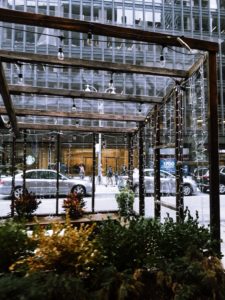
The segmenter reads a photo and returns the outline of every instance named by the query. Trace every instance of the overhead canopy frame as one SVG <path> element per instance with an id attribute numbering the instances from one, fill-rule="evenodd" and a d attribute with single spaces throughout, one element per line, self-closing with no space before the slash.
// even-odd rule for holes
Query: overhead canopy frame
<path id="1" fill-rule="evenodd" d="M 208 107 L 209 125 L 209 153 L 210 179 L 210 219 L 212 238 L 220 241 L 220 217 L 219 194 L 219 171 L 218 148 L 218 119 L 217 110 L 218 106 L 217 89 L 216 55 L 219 48 L 217 43 L 209 41 L 198 40 L 193 38 L 140 30 L 131 28 L 85 21 L 77 20 L 18 11 L 0 8 L 0 21 L 10 23 L 57 29 L 68 31 L 86 33 L 90 32 L 95 35 L 97 35 L 160 45 L 174 47 L 184 47 L 185 43 L 191 49 L 195 49 L 208 52 L 208 63 L 209 103 Z M 9 61 L 11 55 L 11 62 L 19 62 L 18 55 L 23 55 L 18 53 L 11 54 L 2 52 L 0 68 L 0 76 L 1 86 L 0 90 L 7 113 L 14 133 L 17 137 L 19 134 L 19 128 L 36 128 L 37 124 L 18 124 L 15 110 L 13 106 L 9 90 L 3 70 L 2 61 Z M 180 78 L 188 78 L 198 67 L 200 60 L 193 66 L 184 72 L 165 69 L 151 68 L 136 66 L 131 67 L 130 73 L 146 74 L 151 71 L 151 75 L 155 75 L 168 77 L 175 73 Z M 82 60 L 78 61 L 76 67 L 101 70 L 108 68 L 107 71 L 122 72 L 129 72 L 129 66 L 121 64 L 103 63 L 86 61 Z M 55 59 L 48 56 L 41 57 L 36 54 L 24 54 L 24 58 L 20 58 L 21 61 L 29 60 L 38 63 L 42 63 L 48 60 L 54 64 L 56 63 Z M 48 130 L 53 127 L 58 130 L 73 129 L 69 126 L 65 126 L 38 124 L 38 129 Z M 68 68 L 72 63 L 76 64 L 72 59 L 68 58 L 62 63 L 58 61 L 57 64 L 67 64 Z M 99 129 L 92 127 L 85 130 L 91 132 L 104 129 Z M 131 133 L 134 128 L 127 128 Z M 113 128 L 107 128 L 103 130 L 113 130 Z M 83 131 L 86 128 L 78 128 Z M 132 95 L 132 99 L 136 97 Z M 117 127 L 116 130 L 121 130 Z M 218 242 L 218 249 L 220 247 Z"/>

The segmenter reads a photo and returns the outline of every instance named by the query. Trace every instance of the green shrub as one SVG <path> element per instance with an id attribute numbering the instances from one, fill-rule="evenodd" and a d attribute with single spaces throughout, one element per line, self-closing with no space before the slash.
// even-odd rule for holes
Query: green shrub
<path id="1" fill-rule="evenodd" d="M 77 278 L 67 274 L 63 274 L 59 275 L 54 273 L 48 272 L 40 272 L 24 277 L 18 277 L 14 275 L 11 275 L 0 277 L 0 299 L 3 300 L 38 300 L 42 299 L 49 300 L 53 300 L 57 299 L 64 300 L 89 300 L 88 293 L 85 288 L 81 280 Z"/>
<path id="2" fill-rule="evenodd" d="M 135 196 L 133 191 L 127 188 L 125 188 L 121 190 L 119 194 L 116 195 L 116 199 L 118 206 L 119 210 L 119 214 L 126 219 L 129 219 L 131 215 L 132 217 L 134 214 L 133 205 Z"/>
<path id="3" fill-rule="evenodd" d="M 12 221 L 7 221 L 0 224 L 0 272 L 8 272 L 11 265 L 20 258 L 29 255 L 34 248 L 34 243 L 31 242 L 27 235 L 27 233 L 23 225 Z"/>

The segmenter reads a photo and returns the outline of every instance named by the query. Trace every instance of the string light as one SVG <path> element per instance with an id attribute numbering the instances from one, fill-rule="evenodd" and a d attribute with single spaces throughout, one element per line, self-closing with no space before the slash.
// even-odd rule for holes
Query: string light
<path id="1" fill-rule="evenodd" d="M 87 43 L 90 47 L 92 44 L 92 33 L 90 30 L 87 34 Z"/>
<path id="2" fill-rule="evenodd" d="M 17 64 L 18 72 L 18 84 L 23 84 L 23 77 L 22 68 L 22 64 Z"/>
<path id="3" fill-rule="evenodd" d="M 166 62 L 165 59 L 164 54 L 164 50 L 165 46 L 162 46 L 160 57 L 160 65 L 161 67 L 165 67 Z"/>
<path id="4" fill-rule="evenodd" d="M 142 103 L 139 104 L 138 112 L 141 113 L 142 111 Z"/>
<path id="5" fill-rule="evenodd" d="M 64 36 L 60 36 L 59 39 L 60 37 L 60 45 L 58 49 L 58 55 L 57 56 L 59 60 L 64 60 L 63 46 Z"/>
<path id="6" fill-rule="evenodd" d="M 72 112 L 76 112 L 77 110 L 77 109 L 74 98 L 73 97 L 73 101 L 72 110 L 71 108 Z"/>
<path id="7" fill-rule="evenodd" d="M 111 78 L 109 84 L 109 88 L 108 88 L 104 91 L 107 93 L 116 94 L 116 93 L 113 80 L 113 73 L 111 73 Z"/>

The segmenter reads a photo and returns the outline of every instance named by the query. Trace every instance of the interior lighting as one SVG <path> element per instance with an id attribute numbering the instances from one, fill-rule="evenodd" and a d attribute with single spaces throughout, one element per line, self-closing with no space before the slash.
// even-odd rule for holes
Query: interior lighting
<path id="1" fill-rule="evenodd" d="M 86 84 L 86 87 L 84 91 L 87 92 L 97 92 L 97 89 L 95 87 L 88 84 Z"/>
<path id="2" fill-rule="evenodd" d="M 63 46 L 63 42 L 64 38 L 63 36 L 58 37 L 60 38 L 60 44 L 58 50 L 58 55 L 57 56 L 59 60 L 64 60 Z"/>

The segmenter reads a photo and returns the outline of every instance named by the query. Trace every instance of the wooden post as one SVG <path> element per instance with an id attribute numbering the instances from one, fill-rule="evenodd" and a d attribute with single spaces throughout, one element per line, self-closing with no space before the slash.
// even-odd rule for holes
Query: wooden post
<path id="1" fill-rule="evenodd" d="M 59 180 L 60 164 L 60 134 L 58 131 L 57 136 L 57 172 L 56 189 L 56 215 L 58 215 L 59 211 Z"/>
<path id="2" fill-rule="evenodd" d="M 143 143 L 144 127 L 144 123 L 142 122 L 140 122 L 139 127 L 139 214 L 142 216 L 144 216 L 145 212 L 145 190 L 144 173 L 144 151 Z"/>
<path id="3" fill-rule="evenodd" d="M 176 172 L 176 218 L 177 222 L 178 222 L 182 221 L 184 217 L 183 200 L 183 174 L 182 170 L 183 160 L 183 155 L 182 134 L 182 129 L 183 131 L 182 125 L 183 119 L 182 121 L 183 113 L 182 104 L 182 100 L 180 92 L 180 88 L 177 84 L 175 94 L 175 150 Z"/>
<path id="4" fill-rule="evenodd" d="M 23 195 L 24 195 L 26 188 L 26 158 L 27 142 L 27 134 L 25 129 L 24 131 L 24 135 L 23 150 L 24 150 L 23 153 Z"/>
<path id="5" fill-rule="evenodd" d="M 155 129 L 155 137 L 154 160 L 154 214 L 155 218 L 160 219 L 161 215 L 161 207 L 160 182 L 160 146 L 159 148 L 160 142 L 160 111 L 158 107 L 156 106 L 155 105 L 154 112 L 155 126 L 154 131 Z"/>
<path id="6" fill-rule="evenodd" d="M 15 197 L 14 193 L 15 185 L 15 157 L 16 143 L 16 139 L 15 135 L 13 135 L 12 146 L 12 158 L 11 156 L 12 163 L 11 161 L 12 165 L 11 173 L 12 177 L 12 183 L 11 200 L 11 217 L 14 217 L 14 207 Z"/>
<path id="7" fill-rule="evenodd" d="M 96 147 L 95 149 L 96 136 L 94 132 L 92 136 L 93 138 L 93 145 L 92 147 L 93 153 L 92 157 L 93 156 L 92 173 L 92 213 L 94 213 L 95 199 L 95 177 L 96 173 L 95 175 L 96 165 Z"/>
<path id="8" fill-rule="evenodd" d="M 133 136 L 132 134 L 128 134 L 128 176 L 129 188 L 133 189 L 133 162 L 134 164 L 133 159 L 134 151 L 133 146 L 134 148 Z"/>
<path id="9" fill-rule="evenodd" d="M 208 113 L 209 126 L 208 130 L 209 136 L 208 135 L 209 147 L 209 164 L 210 186 L 210 223 L 211 235 L 212 239 L 217 241 L 217 250 L 219 254 L 221 248 L 220 241 L 220 207 L 219 184 L 219 170 L 218 135 L 218 109 L 217 86 L 217 75 L 216 66 L 217 68 L 216 59 L 216 52 L 209 52 L 208 67 L 208 76 L 209 90 Z"/>

